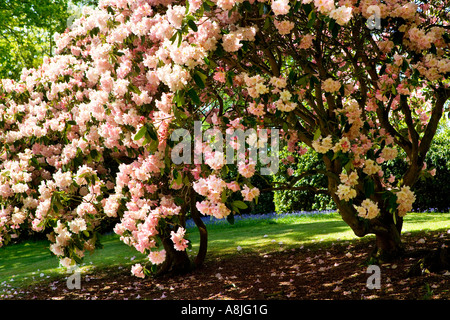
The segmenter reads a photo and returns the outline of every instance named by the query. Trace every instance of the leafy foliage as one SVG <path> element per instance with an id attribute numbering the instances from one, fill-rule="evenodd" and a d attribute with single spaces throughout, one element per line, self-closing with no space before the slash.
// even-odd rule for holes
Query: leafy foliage
<path id="1" fill-rule="evenodd" d="M 74 14 L 71 5 L 95 5 L 98 0 L 30 0 L 26 1 L 20 0 L 4 0 L 0 2 L 0 78 L 18 79 L 23 68 L 34 68 L 40 65 L 44 56 L 52 56 L 55 43 L 52 35 L 56 32 L 60 33 L 64 32 L 67 27 L 69 17 Z"/>
<path id="2" fill-rule="evenodd" d="M 335 209 L 336 207 L 331 197 L 327 195 L 314 193 L 313 191 L 305 190 L 278 190 L 274 192 L 274 204 L 276 213 L 281 213 L 299 211 L 305 211 L 326 210 Z M 292 177 L 293 178 L 303 173 L 316 169 L 325 169 L 323 162 L 320 161 L 319 156 L 314 150 L 310 149 L 304 156 L 303 154 L 301 161 L 296 162 Z M 294 187 L 307 186 L 312 186 L 321 189 L 326 189 L 328 181 L 325 175 L 312 175 L 301 179 L 293 185 Z M 290 178 L 286 173 L 286 171 L 283 167 L 279 174 L 275 175 L 274 180 L 280 182 L 287 182 Z"/>

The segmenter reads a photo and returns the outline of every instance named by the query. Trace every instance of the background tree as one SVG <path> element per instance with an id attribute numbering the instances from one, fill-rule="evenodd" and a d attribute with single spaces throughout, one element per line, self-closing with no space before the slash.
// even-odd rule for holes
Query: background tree
<path id="1" fill-rule="evenodd" d="M 53 36 L 55 32 L 62 33 L 67 27 L 67 22 L 70 16 L 76 13 L 73 9 L 77 6 L 96 5 L 97 0 L 29 0 L 25 1 L 19 0 L 5 0 L 0 2 L 0 78 L 5 78 L 18 79 L 23 68 L 34 68 L 40 65 L 44 56 L 50 56 L 53 54 L 54 42 Z"/>

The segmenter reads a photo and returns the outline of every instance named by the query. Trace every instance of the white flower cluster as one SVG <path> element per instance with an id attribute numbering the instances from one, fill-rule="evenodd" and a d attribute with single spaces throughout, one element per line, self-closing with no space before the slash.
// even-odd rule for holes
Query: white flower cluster
<path id="1" fill-rule="evenodd" d="M 376 217 L 377 217 L 380 212 L 380 211 L 376 203 L 369 199 L 367 199 L 362 202 L 361 206 L 355 206 L 356 209 L 358 213 L 358 216 L 362 217 L 366 219 L 372 219 Z"/>
<path id="2" fill-rule="evenodd" d="M 356 197 L 357 193 L 355 189 L 353 187 L 358 184 L 358 175 L 355 170 L 348 175 L 345 173 L 341 173 L 340 176 L 341 183 L 338 187 L 336 194 L 339 198 L 341 200 L 349 201 L 350 200 Z"/>
<path id="3" fill-rule="evenodd" d="M 409 186 L 403 186 L 399 192 L 397 192 L 397 201 L 396 201 L 398 205 L 398 215 L 401 217 L 405 216 L 407 212 L 411 211 L 412 209 L 412 205 L 416 199 L 416 198 L 413 191 L 411 191 Z"/>
<path id="4" fill-rule="evenodd" d="M 330 134 L 329 136 L 326 137 L 322 139 L 323 138 L 320 138 L 312 142 L 312 146 L 315 151 L 319 153 L 327 153 L 333 146 L 332 138 Z"/>

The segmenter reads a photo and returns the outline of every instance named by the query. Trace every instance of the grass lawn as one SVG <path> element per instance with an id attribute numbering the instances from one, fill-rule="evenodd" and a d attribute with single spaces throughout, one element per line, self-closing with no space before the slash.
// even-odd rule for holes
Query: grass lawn
<path id="1" fill-rule="evenodd" d="M 358 239 L 347 225 L 342 221 L 337 213 L 302 215 L 284 215 L 278 218 L 272 216 L 268 219 L 249 219 L 241 220 L 237 219 L 234 225 L 230 225 L 225 221 L 208 225 L 209 238 L 208 247 L 208 258 L 236 254 L 240 252 L 268 252 L 278 250 L 281 245 L 285 248 L 296 247 L 312 243 L 319 243 L 324 246 L 340 240 L 354 240 Z M 59 265 L 57 258 L 50 253 L 47 241 L 29 241 L 0 249 L 0 297 L 5 292 L 12 292 L 18 287 L 36 282 L 50 281 L 56 277 L 64 277 L 68 275 Z M 145 256 L 122 243 L 115 234 L 102 236 L 104 248 L 91 255 L 87 255 L 81 268 L 82 271 L 96 270 L 113 267 L 129 268 L 133 263 L 145 261 Z M 450 213 L 412 213 L 406 216 L 403 229 L 405 233 L 412 233 L 430 230 L 437 230 L 450 229 Z M 198 248 L 199 235 L 195 228 L 189 228 L 188 237 L 193 243 L 191 254 L 195 254 Z"/>
<path id="2" fill-rule="evenodd" d="M 209 255 L 223 255 L 236 253 L 238 245 L 244 250 L 255 251 L 266 251 L 275 250 L 282 245 L 288 248 L 315 242 L 321 242 L 325 244 L 341 240 L 360 240 L 340 217 L 337 213 L 324 214 L 284 216 L 278 219 L 260 220 L 241 220 L 230 226 L 226 221 L 220 223 L 207 226 L 209 235 L 208 248 Z M 411 213 L 405 217 L 403 229 L 403 233 L 429 230 L 450 229 L 450 213 Z M 190 229 L 189 238 L 193 243 L 193 251 L 197 250 L 199 237 L 197 229 Z M 375 238 L 372 234 L 363 239 Z"/>

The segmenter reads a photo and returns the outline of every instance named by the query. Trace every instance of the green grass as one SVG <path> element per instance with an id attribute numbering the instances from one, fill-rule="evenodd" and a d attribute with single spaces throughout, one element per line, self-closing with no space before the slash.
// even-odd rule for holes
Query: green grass
<path id="1" fill-rule="evenodd" d="M 323 215 L 301 216 L 285 216 L 279 219 L 261 220 L 249 220 L 239 221 L 234 225 L 218 224 L 208 226 L 209 239 L 208 244 L 208 255 L 223 255 L 236 253 L 238 245 L 245 251 L 268 251 L 275 250 L 280 247 L 280 241 L 285 248 L 292 248 L 315 242 L 328 243 L 341 240 L 354 240 L 358 239 L 337 213 Z M 403 232 L 412 232 L 450 228 L 450 213 L 411 213 L 404 218 Z M 197 229 L 192 229 L 189 234 L 189 238 L 193 243 L 193 251 L 197 251 L 199 237 Z M 364 238 L 374 238 L 373 234 Z"/>
<path id="2" fill-rule="evenodd" d="M 230 225 L 226 222 L 208 225 L 208 258 L 238 254 L 237 246 L 241 246 L 243 252 L 268 252 L 277 250 L 282 246 L 286 248 L 291 248 L 312 243 L 321 243 L 325 244 L 342 240 L 353 240 L 358 239 L 351 230 L 336 213 L 322 215 L 302 216 L 292 216 L 286 215 L 277 219 L 237 220 L 234 225 Z M 28 241 L 0 249 L 0 293 L 13 290 L 10 288 L 31 284 L 35 282 L 50 281 L 58 277 L 64 277 L 69 274 L 60 266 L 57 258 L 51 254 L 48 248 L 48 241 Z M 81 271 L 98 270 L 115 267 L 129 268 L 133 263 L 145 261 L 145 256 L 120 241 L 116 234 L 102 236 L 103 249 L 97 250 L 93 255 L 86 255 Z M 450 229 L 450 213 L 413 213 L 406 216 L 404 223 L 404 232 L 415 232 L 429 230 L 439 230 Z M 193 244 L 191 255 L 195 254 L 198 249 L 199 234 L 196 228 L 190 228 L 187 235 Z"/>
<path id="3" fill-rule="evenodd" d="M 0 249 L 0 294 L 9 287 L 16 287 L 31 284 L 35 282 L 49 281 L 70 275 L 65 268 L 60 267 L 58 259 L 49 251 L 49 242 L 43 240 L 39 241 L 29 241 L 5 247 Z M 97 250 L 91 255 L 87 254 L 84 259 L 84 262 L 80 268 L 81 272 L 86 272 L 93 269 L 100 269 L 123 266 L 125 269 L 138 261 L 145 261 L 145 256 L 120 241 L 116 234 L 102 236 L 103 249 Z"/>

